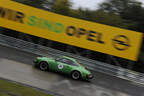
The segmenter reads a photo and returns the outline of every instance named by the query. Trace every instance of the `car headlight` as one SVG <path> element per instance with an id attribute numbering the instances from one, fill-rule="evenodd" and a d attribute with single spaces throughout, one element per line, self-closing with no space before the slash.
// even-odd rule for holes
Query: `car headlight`
<path id="1" fill-rule="evenodd" d="M 87 73 L 86 78 L 91 79 L 94 77 L 92 74 L 88 74 Z"/>

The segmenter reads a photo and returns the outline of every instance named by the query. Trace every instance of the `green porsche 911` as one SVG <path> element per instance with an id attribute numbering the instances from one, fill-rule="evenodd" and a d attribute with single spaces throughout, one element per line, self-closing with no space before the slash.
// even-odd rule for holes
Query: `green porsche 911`
<path id="1" fill-rule="evenodd" d="M 58 58 L 39 57 L 37 57 L 34 61 L 34 63 L 35 67 L 36 67 L 43 71 L 50 70 L 63 73 L 70 75 L 72 78 L 73 79 L 77 80 L 78 79 L 83 79 L 88 80 L 93 78 L 93 76 L 91 72 L 78 62 L 77 61 L 76 59 L 70 57 L 64 56 L 62 56 Z"/>

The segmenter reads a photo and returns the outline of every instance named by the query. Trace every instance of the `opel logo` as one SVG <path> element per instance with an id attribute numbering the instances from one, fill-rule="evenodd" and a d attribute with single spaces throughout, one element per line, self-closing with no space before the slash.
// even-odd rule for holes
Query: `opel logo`
<path id="1" fill-rule="evenodd" d="M 116 36 L 113 40 L 113 44 L 114 48 L 118 49 L 116 50 L 122 51 L 127 50 L 130 46 L 130 42 L 129 38 L 124 35 L 120 35 Z"/>

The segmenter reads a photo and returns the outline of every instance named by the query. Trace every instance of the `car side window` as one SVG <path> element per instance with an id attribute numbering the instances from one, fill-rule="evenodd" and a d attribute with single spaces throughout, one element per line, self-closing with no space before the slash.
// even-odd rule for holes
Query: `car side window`
<path id="1" fill-rule="evenodd" d="M 60 60 L 59 58 L 59 62 L 65 63 L 71 65 L 76 66 L 75 62 L 71 60 L 65 58 L 61 58 Z"/>
<path id="2" fill-rule="evenodd" d="M 58 60 L 60 61 L 58 62 L 67 63 L 68 63 L 68 60 L 64 58 L 62 58 Z"/>

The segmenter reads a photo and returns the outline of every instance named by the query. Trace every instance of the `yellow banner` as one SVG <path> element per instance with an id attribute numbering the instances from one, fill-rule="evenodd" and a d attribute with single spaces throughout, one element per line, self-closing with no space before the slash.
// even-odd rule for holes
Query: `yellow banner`
<path id="1" fill-rule="evenodd" d="M 100 24 L 82 20 L 65 16 L 56 14 L 51 12 L 49 12 L 35 8 L 15 2 L 7 0 L 0 0 L 0 26 L 15 30 L 47 39 L 52 40 L 79 47 L 87 49 L 104 53 L 124 58 L 132 60 L 137 60 L 138 55 L 142 39 L 142 33 L 132 31 L 118 28 Z"/>

